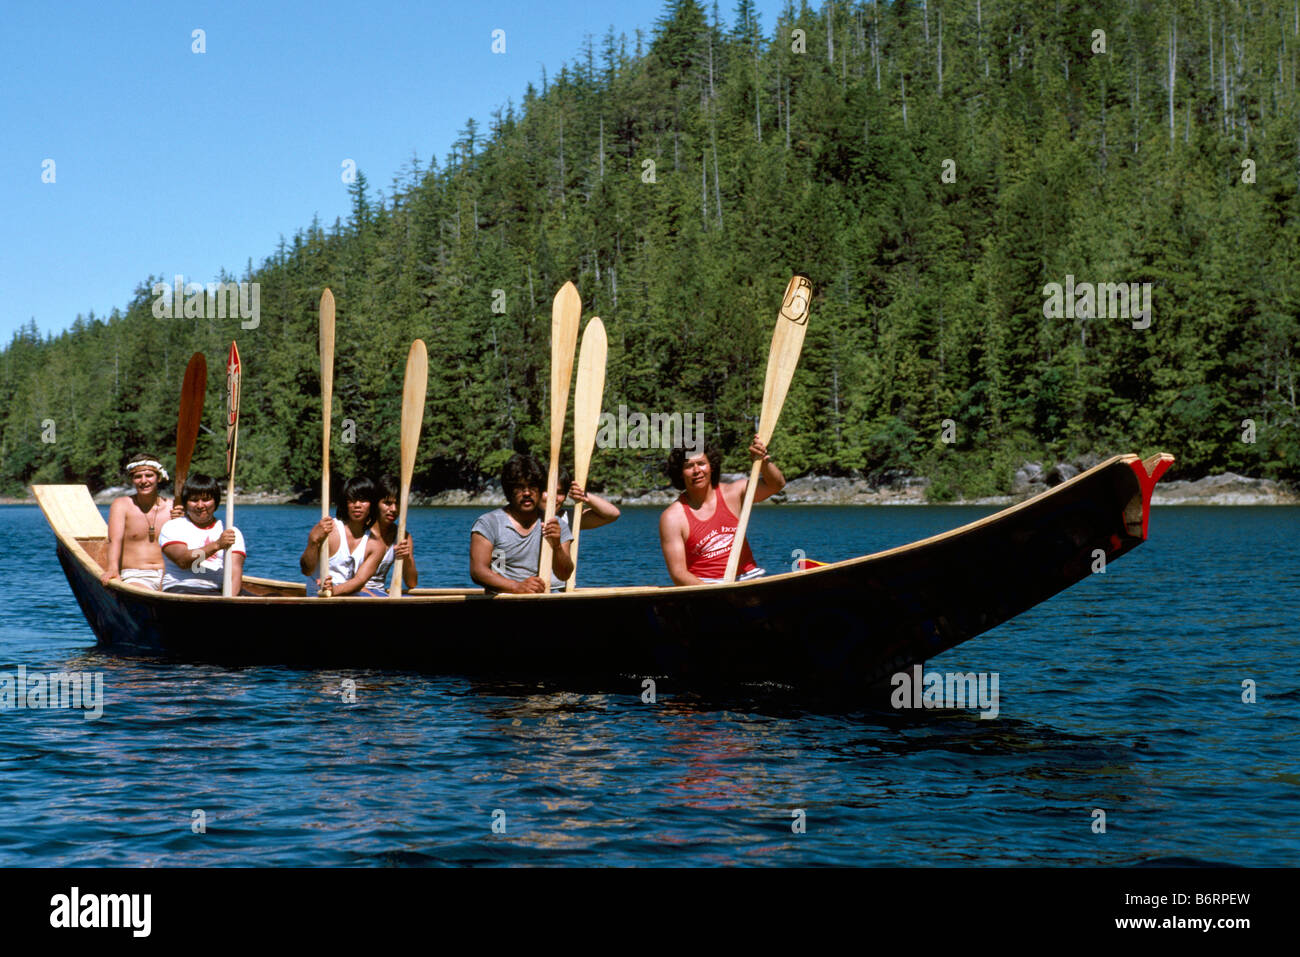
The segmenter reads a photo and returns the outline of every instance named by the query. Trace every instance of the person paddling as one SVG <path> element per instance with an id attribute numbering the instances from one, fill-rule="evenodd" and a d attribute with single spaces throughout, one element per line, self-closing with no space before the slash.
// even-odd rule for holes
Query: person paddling
<path id="1" fill-rule="evenodd" d="M 665 469 L 674 487 L 684 491 L 677 501 L 662 513 L 660 521 L 661 547 L 669 574 L 675 585 L 711 584 L 723 581 L 748 481 L 720 483 L 721 453 L 707 440 L 699 454 L 689 454 L 692 450 L 673 448 Z M 784 477 L 768 455 L 766 447 L 755 434 L 749 450 L 752 459 L 763 461 L 754 501 L 762 501 L 784 487 Z M 756 564 L 746 539 L 743 543 L 737 580 L 745 580 L 761 576 L 766 572 Z"/>
<path id="2" fill-rule="evenodd" d="M 216 515 L 221 495 L 217 479 L 202 474 L 190 473 L 179 496 L 185 516 L 171 519 L 159 531 L 159 540 L 164 556 L 162 591 L 181 594 L 218 596 L 222 593 L 224 562 L 230 561 L 233 569 L 232 595 L 240 595 L 246 548 L 242 534 L 236 527 L 226 529 Z"/>
<path id="3" fill-rule="evenodd" d="M 490 591 L 525 594 L 545 592 L 545 586 L 537 573 L 543 536 L 552 544 L 552 592 L 561 589 L 574 567 L 568 551 L 572 536 L 566 516 L 559 514 L 549 522 L 543 522 L 544 494 L 547 473 L 532 455 L 516 454 L 503 467 L 501 482 L 509 504 L 504 507 L 480 516 L 471 528 L 470 571 L 472 580 Z"/>
<path id="4" fill-rule="evenodd" d="M 403 583 L 407 592 L 418 585 L 418 575 L 413 554 L 413 540 L 408 530 L 403 543 L 396 543 L 399 508 L 400 485 L 396 476 L 384 475 L 378 480 L 376 496 L 376 519 L 371 531 L 372 538 L 378 541 L 383 552 L 375 572 L 357 594 L 364 597 L 388 597 L 386 578 L 396 559 L 402 559 Z"/>
<path id="5" fill-rule="evenodd" d="M 336 519 L 322 518 L 309 533 L 307 545 L 300 558 L 300 571 L 314 579 L 318 593 L 324 581 L 316 578 L 321 545 L 327 545 L 329 557 L 328 565 L 333 597 L 354 594 L 362 590 L 377 569 L 384 552 L 382 545 L 369 531 L 374 519 L 375 485 L 368 477 L 356 476 L 346 482 L 336 510 Z"/>
<path id="6" fill-rule="evenodd" d="M 135 487 L 134 495 L 116 497 L 110 505 L 108 520 L 108 543 L 105 572 L 100 579 L 105 585 L 116 578 L 126 585 L 155 591 L 160 590 L 164 564 L 163 552 L 158 542 L 158 531 L 172 516 L 173 509 L 172 500 L 161 495 L 160 487 L 170 477 L 158 458 L 152 454 L 142 453 L 131 457 L 124 470 Z"/>

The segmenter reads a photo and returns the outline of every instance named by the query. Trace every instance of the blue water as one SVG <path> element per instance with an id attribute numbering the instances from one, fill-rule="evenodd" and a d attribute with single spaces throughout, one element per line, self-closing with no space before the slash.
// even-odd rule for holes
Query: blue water
<path id="1" fill-rule="evenodd" d="M 655 704 L 642 703 L 640 684 L 595 695 L 552 685 L 487 685 L 456 676 L 226 668 L 119 659 L 99 653 L 56 561 L 53 538 L 36 507 L 0 507 L 0 532 L 16 554 L 0 584 L 0 670 L 103 672 L 104 716 L 89 722 L 76 710 L 0 710 L 0 864 L 101 866 L 502 864 L 723 865 L 1123 865 L 1171 861 L 1294 866 L 1300 851 L 1300 513 L 1298 508 L 1156 508 L 1149 543 L 1049 602 L 927 664 L 928 670 L 999 673 L 999 715 L 988 721 L 972 711 L 889 713 L 819 708 L 753 694 L 724 701 L 662 690 Z M 756 558 L 774 571 L 797 549 L 830 561 L 889 547 L 973 520 L 990 509 L 764 507 L 750 528 Z M 657 509 L 627 509 L 620 522 L 584 536 L 578 573 L 583 584 L 667 583 L 657 545 Z M 296 558 L 318 513 L 307 507 L 245 507 L 236 518 L 249 542 L 249 573 L 296 579 Z M 469 524 L 482 509 L 424 509 L 410 517 L 422 585 L 466 585 Z M 355 704 L 341 699 L 345 678 L 357 682 Z M 793 810 L 805 811 L 806 833 L 792 832 Z M 1256 703 L 1242 703 L 1246 680 L 1256 682 Z M 1094 833 L 1094 809 L 1105 811 L 1106 831 Z M 505 833 L 492 833 L 496 810 L 504 813 Z M 206 831 L 194 833 L 195 811 L 203 811 Z"/>

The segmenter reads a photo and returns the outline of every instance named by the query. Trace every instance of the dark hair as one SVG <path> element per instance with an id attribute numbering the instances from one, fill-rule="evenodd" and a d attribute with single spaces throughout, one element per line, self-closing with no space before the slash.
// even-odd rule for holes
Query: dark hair
<path id="1" fill-rule="evenodd" d="M 221 505 L 221 490 L 218 481 L 214 478 L 208 475 L 200 473 L 191 473 L 186 479 L 180 495 L 182 507 L 188 505 L 191 499 L 197 497 L 213 497 L 216 508 Z"/>
<path id="2" fill-rule="evenodd" d="M 400 503 L 400 484 L 398 478 L 390 474 L 384 474 L 377 480 L 375 498 L 376 503 L 388 498 L 392 498 Z"/>
<path id="3" fill-rule="evenodd" d="M 364 501 L 370 504 L 370 510 L 365 524 L 366 528 L 373 523 L 376 513 L 376 490 L 374 482 L 366 476 L 354 476 L 346 481 L 336 507 L 336 518 L 341 521 L 347 521 L 347 506 L 349 502 L 357 502 Z"/>
<path id="4" fill-rule="evenodd" d="M 687 459 L 701 453 L 693 449 L 689 450 L 676 446 L 671 451 L 666 464 L 665 471 L 673 486 L 680 491 L 685 489 L 683 473 Z M 712 441 L 705 439 L 703 446 L 703 452 L 710 466 L 710 479 L 712 487 L 717 487 L 720 481 L 721 453 Z"/>
<path id="5" fill-rule="evenodd" d="M 517 453 L 506 462 L 502 469 L 501 482 L 507 501 L 511 500 L 515 489 L 533 487 L 544 490 L 548 475 L 536 458 L 527 453 Z"/>

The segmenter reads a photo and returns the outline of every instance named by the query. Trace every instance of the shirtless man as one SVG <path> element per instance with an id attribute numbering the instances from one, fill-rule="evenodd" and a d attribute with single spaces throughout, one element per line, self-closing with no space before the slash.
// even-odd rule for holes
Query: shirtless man
<path id="1" fill-rule="evenodd" d="M 135 488 L 135 495 L 116 497 L 109 509 L 107 568 L 101 578 L 104 585 L 116 578 L 126 585 L 155 591 L 160 590 L 163 570 L 163 554 L 158 541 L 158 532 L 171 516 L 173 501 L 160 495 L 159 488 L 169 477 L 159 460 L 153 455 L 142 453 L 131 457 L 125 469 Z"/>
<path id="2" fill-rule="evenodd" d="M 672 484 L 684 492 L 677 501 L 662 513 L 660 523 L 661 546 L 670 576 L 676 585 L 714 584 L 723 580 L 747 485 L 748 479 L 720 484 L 721 455 L 711 443 L 706 442 L 702 453 L 691 455 L 684 449 L 674 449 L 668 460 L 667 472 Z M 763 462 L 754 501 L 762 501 L 783 488 L 786 481 L 768 455 L 766 447 L 756 434 L 749 448 L 751 458 Z M 747 539 L 742 545 L 737 581 L 760 576 L 765 572 L 755 563 Z"/>

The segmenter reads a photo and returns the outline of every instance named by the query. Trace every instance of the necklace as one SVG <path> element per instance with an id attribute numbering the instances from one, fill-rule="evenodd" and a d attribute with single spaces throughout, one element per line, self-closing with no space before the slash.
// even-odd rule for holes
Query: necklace
<path id="1" fill-rule="evenodd" d="M 152 544 L 155 540 L 155 527 L 154 514 L 157 510 L 158 506 L 162 504 L 162 500 L 160 498 L 151 509 L 146 514 L 146 518 L 148 522 L 148 541 Z"/>

